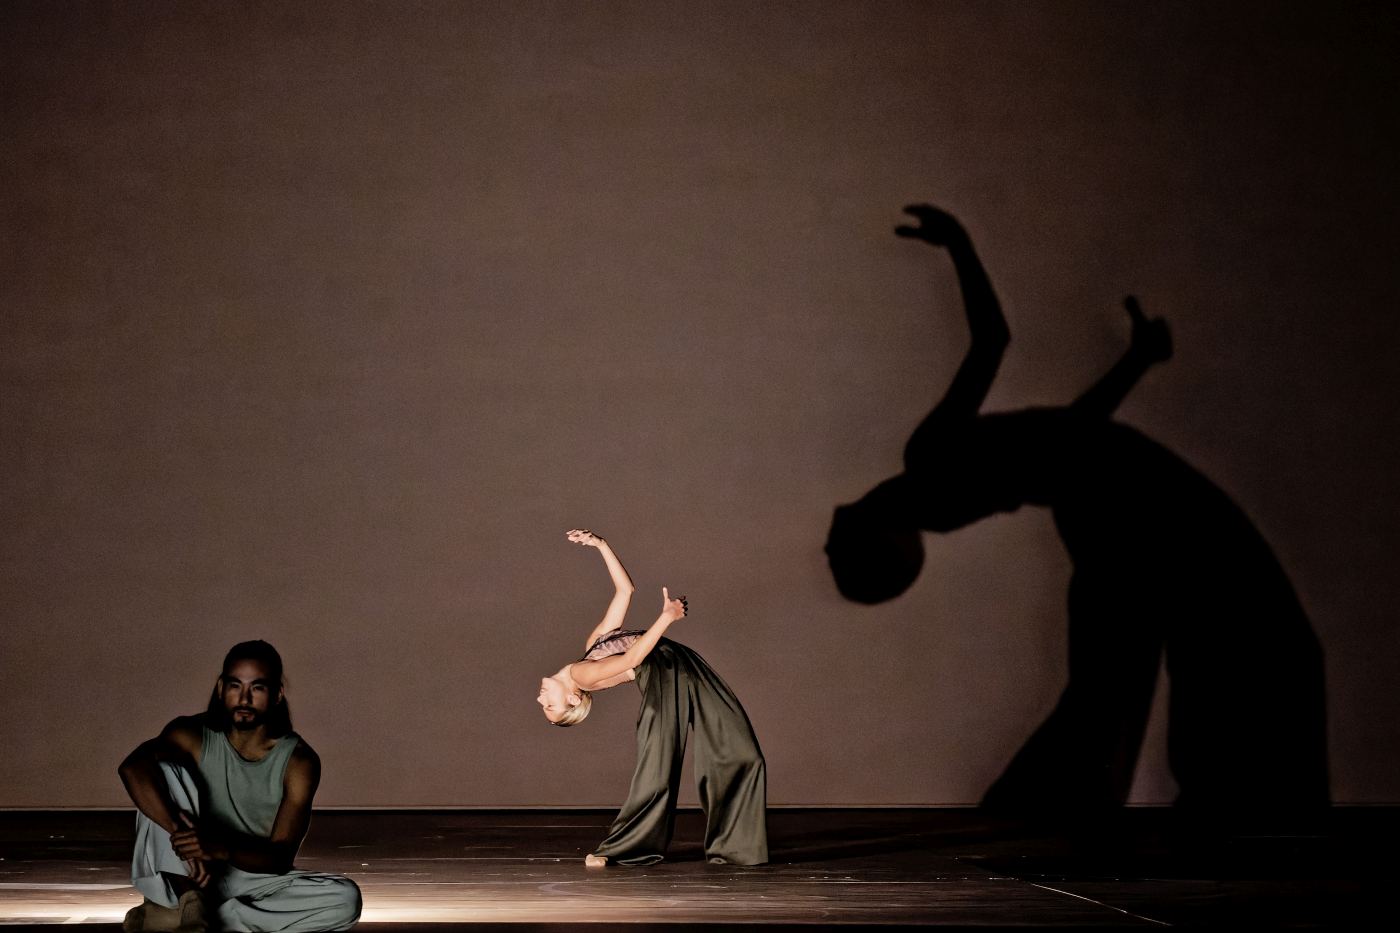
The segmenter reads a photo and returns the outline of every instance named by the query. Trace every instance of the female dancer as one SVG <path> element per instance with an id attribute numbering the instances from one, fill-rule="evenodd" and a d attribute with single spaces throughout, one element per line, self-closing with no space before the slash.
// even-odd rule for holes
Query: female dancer
<path id="1" fill-rule="evenodd" d="M 637 724 L 637 762 L 628 797 L 604 841 L 585 860 L 590 867 L 608 864 L 645 865 L 660 861 L 672 835 L 687 728 L 693 728 L 697 740 L 694 764 L 700 801 L 706 815 L 705 852 L 710 862 L 749 865 L 767 863 L 765 763 L 751 725 L 737 697 L 696 652 L 663 636 L 670 626 L 688 613 L 685 597 L 672 598 L 663 586 L 663 610 L 647 631 L 620 630 L 635 586 L 606 540 L 586 530 L 568 531 L 568 541 L 600 550 L 616 589 L 604 617 L 588 637 L 583 657 L 542 680 L 537 702 L 550 722 L 565 727 L 582 722 L 591 707 L 591 692 L 635 680 L 643 698 Z"/>

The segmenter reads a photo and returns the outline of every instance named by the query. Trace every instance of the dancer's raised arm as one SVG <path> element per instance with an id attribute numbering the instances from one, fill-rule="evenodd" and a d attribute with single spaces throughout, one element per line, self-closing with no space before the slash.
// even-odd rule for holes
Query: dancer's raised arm
<path id="1" fill-rule="evenodd" d="M 688 607 L 685 596 L 670 598 L 667 588 L 663 587 L 663 607 L 658 617 L 643 635 L 630 645 L 625 652 L 596 660 L 576 662 L 570 666 L 569 672 L 575 685 L 581 690 L 594 690 L 606 685 L 610 686 L 618 677 L 635 668 L 650 654 L 672 623 L 685 616 Z"/>
<path id="2" fill-rule="evenodd" d="M 603 557 L 616 590 L 603 617 L 588 637 L 584 647 L 585 652 L 603 635 L 620 627 L 625 617 L 635 587 L 629 575 L 607 542 L 602 538 L 584 529 L 575 529 L 566 533 L 569 541 L 585 546 L 597 548 Z"/>
<path id="3" fill-rule="evenodd" d="M 1124 306 L 1132 322 L 1132 336 L 1129 348 L 1115 365 L 1091 387 L 1072 403 L 1071 409 L 1094 416 L 1109 418 L 1151 365 L 1170 360 L 1173 350 L 1171 336 L 1165 321 L 1161 318 L 1147 319 L 1133 295 L 1124 298 Z"/>
<path id="4" fill-rule="evenodd" d="M 920 224 L 897 226 L 895 233 L 900 236 L 924 241 L 947 249 L 958 277 L 971 337 L 971 345 L 945 394 L 911 437 L 905 453 L 906 463 L 919 457 L 946 419 L 975 416 L 991 387 L 1010 338 L 1010 332 L 990 282 L 966 232 L 952 215 L 928 205 L 910 205 L 904 211 L 917 219 Z"/>

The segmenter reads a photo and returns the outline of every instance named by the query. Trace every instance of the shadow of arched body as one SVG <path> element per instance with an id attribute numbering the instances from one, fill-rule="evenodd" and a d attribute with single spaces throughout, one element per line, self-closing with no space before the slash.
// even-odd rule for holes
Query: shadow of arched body
<path id="1" fill-rule="evenodd" d="M 978 413 L 1009 341 L 1009 330 L 970 241 L 952 217 L 931 207 L 909 208 L 921 223 L 896 232 L 946 247 L 960 277 L 973 343 L 945 396 L 914 432 L 905 449 L 905 472 L 880 484 L 856 503 L 837 507 L 827 548 L 834 577 L 844 596 L 869 604 L 902 594 L 917 576 L 924 560 L 920 531 L 948 532 L 1027 504 L 1049 508 L 1074 565 L 1069 591 L 1069 679 L 1058 705 L 987 792 L 983 806 L 1034 813 L 1089 810 L 1123 804 L 1129 791 L 1164 651 L 1170 684 L 1168 755 L 1182 807 L 1267 813 L 1326 805 L 1328 797 L 1321 648 L 1288 579 L 1263 537 L 1227 495 L 1174 453 L 1132 428 L 1110 420 L 1113 412 L 1147 367 L 1172 355 L 1166 326 L 1145 318 L 1129 298 L 1134 341 L 1110 372 L 1071 405 L 986 415 Z"/>

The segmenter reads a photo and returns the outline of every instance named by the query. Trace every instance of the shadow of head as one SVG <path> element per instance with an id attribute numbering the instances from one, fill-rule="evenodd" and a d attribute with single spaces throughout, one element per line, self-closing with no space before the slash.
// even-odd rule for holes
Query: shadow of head
<path id="1" fill-rule="evenodd" d="M 860 501 L 836 507 L 825 549 L 834 580 L 843 598 L 872 606 L 903 594 L 917 578 L 924 563 L 924 550 L 919 529 L 908 517 L 889 510 L 878 488 Z"/>
<path id="2" fill-rule="evenodd" d="M 946 533 L 962 528 L 995 514 L 1014 511 L 1023 504 L 1015 486 L 994 464 L 960 460 L 901 474 L 881 483 L 858 501 L 836 507 L 825 550 L 837 588 L 847 600 L 874 605 L 903 594 L 917 578 L 926 559 L 920 531 Z"/>

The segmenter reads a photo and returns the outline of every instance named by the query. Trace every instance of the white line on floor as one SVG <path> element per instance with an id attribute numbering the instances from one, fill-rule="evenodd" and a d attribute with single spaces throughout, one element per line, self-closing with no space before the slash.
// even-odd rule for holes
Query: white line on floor
<path id="1" fill-rule="evenodd" d="M 1164 926 L 1173 926 L 1170 923 L 1141 915 L 1116 907 L 1088 897 L 1034 882 L 1025 882 L 1033 886 L 1045 890 L 1079 899 L 1123 914 L 1144 921 Z"/>

